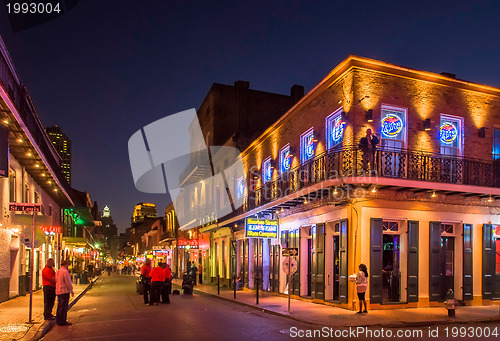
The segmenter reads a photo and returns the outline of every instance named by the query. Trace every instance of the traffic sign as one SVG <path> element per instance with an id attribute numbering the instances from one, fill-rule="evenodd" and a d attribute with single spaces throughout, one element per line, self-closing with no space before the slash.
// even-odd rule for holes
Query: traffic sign
<path id="1" fill-rule="evenodd" d="M 23 244 L 28 248 L 32 248 L 31 241 L 32 232 L 31 228 L 33 227 L 29 226 L 24 229 L 20 232 L 21 237 L 20 239 Z M 46 240 L 46 236 L 44 232 L 40 229 L 36 228 L 34 232 L 34 249 L 38 248 L 43 245 L 43 244 Z"/>
<path id="2" fill-rule="evenodd" d="M 282 251 L 282 256 L 297 256 L 298 254 L 298 248 L 283 248 Z"/>
<path id="3" fill-rule="evenodd" d="M 283 261 L 282 265 L 283 271 L 284 271 L 286 275 L 292 275 L 297 271 L 298 267 L 298 265 L 296 259 L 291 257 L 286 257 Z"/>
<path id="4" fill-rule="evenodd" d="M 35 203 L 18 203 L 12 202 L 10 203 L 9 204 L 9 210 L 12 211 L 35 212 L 41 212 L 41 204 Z"/>

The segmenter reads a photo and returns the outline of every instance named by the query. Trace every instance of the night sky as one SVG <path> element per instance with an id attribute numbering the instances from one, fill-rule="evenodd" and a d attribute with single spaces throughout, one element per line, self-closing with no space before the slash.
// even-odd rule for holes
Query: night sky
<path id="1" fill-rule="evenodd" d="M 135 189 L 129 165 L 127 143 L 132 134 L 149 123 L 173 113 L 199 106 L 213 82 L 232 84 L 236 80 L 248 80 L 252 89 L 288 94 L 293 83 L 304 85 L 307 92 L 345 58 L 351 54 L 377 59 L 403 66 L 429 71 L 454 73 L 458 78 L 500 87 L 500 1 L 285 1 L 263 2 L 249 1 L 239 5 L 235 1 L 97 0 L 82 0 L 73 10 L 59 18 L 37 27 L 17 33 L 12 32 L 4 9 L 0 9 L 0 33 L 8 48 L 22 82 L 27 86 L 43 123 L 47 126 L 58 124 L 73 141 L 73 187 L 88 191 L 101 210 L 107 204 L 120 231 L 129 226 L 134 204 L 143 201 L 155 203 L 161 216 L 170 200 L 166 196 L 142 194 Z"/>

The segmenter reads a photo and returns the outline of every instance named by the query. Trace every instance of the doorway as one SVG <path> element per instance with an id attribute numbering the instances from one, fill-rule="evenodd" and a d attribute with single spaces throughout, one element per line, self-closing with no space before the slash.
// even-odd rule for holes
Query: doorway
<path id="1" fill-rule="evenodd" d="M 340 297 L 339 293 L 340 289 L 340 239 L 339 235 L 335 235 L 331 238 L 333 238 L 333 301 L 339 301 Z M 335 228 L 337 232 L 337 226 Z M 338 222 L 336 225 L 339 225 Z"/>
<path id="2" fill-rule="evenodd" d="M 400 302 L 401 298 L 401 284 L 400 261 L 400 236 L 392 234 L 383 234 L 383 270 L 382 276 L 383 283 L 382 300 L 383 304 L 390 303 Z"/>
<path id="3" fill-rule="evenodd" d="M 441 284 L 442 282 L 440 297 L 442 301 L 446 300 L 446 296 L 448 291 L 454 289 L 454 272 L 455 242 L 455 238 L 450 236 L 442 236 L 441 239 Z"/>

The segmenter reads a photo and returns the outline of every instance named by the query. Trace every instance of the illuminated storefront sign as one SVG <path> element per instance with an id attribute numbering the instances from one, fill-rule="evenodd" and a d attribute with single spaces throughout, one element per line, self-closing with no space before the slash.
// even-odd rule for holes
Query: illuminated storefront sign
<path id="1" fill-rule="evenodd" d="M 250 238 L 278 238 L 278 220 L 267 219 L 251 218 L 247 218 L 246 220 L 245 233 L 245 237 Z"/>
<path id="2" fill-rule="evenodd" d="M 381 131 L 384 136 L 389 137 L 395 137 L 402 131 L 403 127 L 403 123 L 402 119 L 398 116 L 393 114 L 388 114 L 382 119 L 381 124 L 382 128 Z"/>
<path id="3" fill-rule="evenodd" d="M 342 143 L 343 139 L 344 132 L 345 126 L 345 122 L 342 121 L 342 107 L 335 112 L 326 118 L 326 133 L 328 144 L 328 149 L 332 148 Z"/>
<path id="4" fill-rule="evenodd" d="M 311 129 L 305 133 L 301 136 L 301 158 L 302 162 L 304 162 L 310 159 L 314 156 L 315 148 L 315 144 L 316 140 L 314 138 L 314 132 L 311 127 Z"/>
<path id="5" fill-rule="evenodd" d="M 280 153 L 280 173 L 283 174 L 288 171 L 291 167 L 292 157 L 291 153 L 290 146 L 287 146 L 281 150 Z"/>
<path id="6" fill-rule="evenodd" d="M 245 191 L 246 187 L 244 182 L 244 178 L 242 177 L 237 180 L 237 197 L 238 199 L 243 197 L 245 195 Z"/>
<path id="7" fill-rule="evenodd" d="M 440 141 L 446 144 L 451 144 L 456 139 L 458 135 L 458 131 L 456 127 L 450 122 L 446 122 L 441 125 L 439 132 L 439 135 Z"/>
<path id="8" fill-rule="evenodd" d="M 179 248 L 188 249 L 197 249 L 199 248 L 199 244 L 198 239 L 190 239 L 192 240 L 186 239 L 179 239 L 178 242 L 178 246 Z"/>
<path id="9" fill-rule="evenodd" d="M 40 226 L 39 228 L 44 232 L 47 234 L 51 234 L 62 233 L 62 227 L 60 226 Z"/>
<path id="10" fill-rule="evenodd" d="M 272 179 L 272 172 L 271 159 L 269 156 L 263 163 L 263 182 L 266 183 Z"/>

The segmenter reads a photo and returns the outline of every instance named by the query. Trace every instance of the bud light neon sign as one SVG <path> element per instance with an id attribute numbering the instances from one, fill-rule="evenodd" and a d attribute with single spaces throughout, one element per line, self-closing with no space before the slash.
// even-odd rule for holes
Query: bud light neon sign
<path id="1" fill-rule="evenodd" d="M 457 138 L 458 132 L 457 128 L 451 123 L 450 122 L 446 122 L 441 125 L 439 133 L 440 141 L 447 144 L 451 144 Z"/>
<path id="2" fill-rule="evenodd" d="M 388 114 L 383 118 L 381 123 L 382 127 L 381 131 L 384 136 L 391 137 L 396 137 L 396 135 L 400 133 L 403 127 L 403 123 L 400 117 L 397 116 L 392 114 Z"/>

